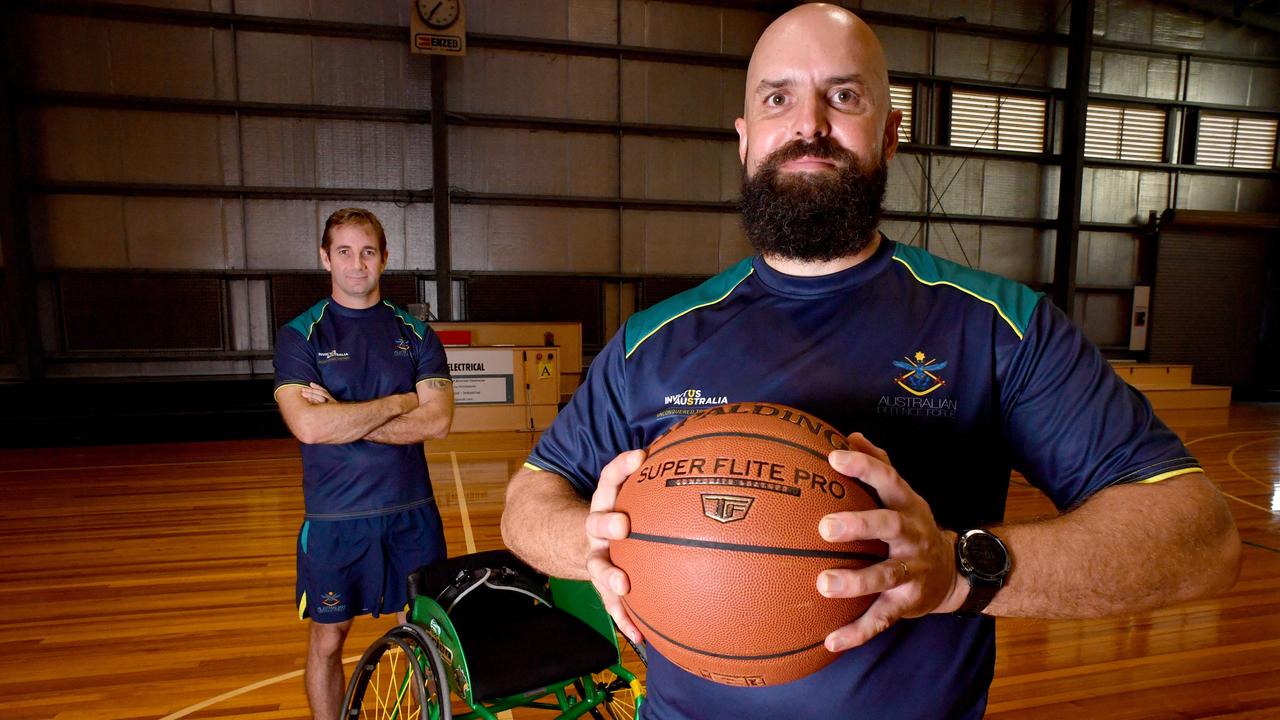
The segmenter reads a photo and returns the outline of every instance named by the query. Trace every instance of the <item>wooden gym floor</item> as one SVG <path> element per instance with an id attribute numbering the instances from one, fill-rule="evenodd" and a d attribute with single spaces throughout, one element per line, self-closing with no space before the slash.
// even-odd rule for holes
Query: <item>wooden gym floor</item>
<path id="1" fill-rule="evenodd" d="M 293 607 L 294 541 L 301 514 L 300 461 L 292 441 L 231 442 L 44 450 L 0 450 L 0 718 L 153 719 L 191 718 L 306 718 L 301 678 L 307 631 Z M 1228 415 L 1166 413 L 1228 497 L 1245 543 L 1243 572 L 1236 588 L 1221 597 L 1145 614 L 1102 621 L 1000 621 L 997 673 L 989 709 L 990 718 L 1280 718 L 1280 406 L 1236 405 Z M 520 451 L 477 450 L 494 445 L 460 437 L 429 448 L 430 468 L 452 555 L 466 551 L 460 504 L 465 504 L 477 549 L 500 547 L 498 524 L 506 479 L 524 458 Z M 1007 516 L 1015 521 L 1051 512 L 1047 500 L 1015 477 Z M 357 621 L 345 654 L 355 657 L 389 622 Z M 545 717 L 526 710 L 516 718 Z"/>

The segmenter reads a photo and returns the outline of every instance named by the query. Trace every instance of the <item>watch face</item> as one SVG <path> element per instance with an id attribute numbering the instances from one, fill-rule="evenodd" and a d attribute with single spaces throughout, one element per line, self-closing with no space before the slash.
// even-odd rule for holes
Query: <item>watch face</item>
<path id="1" fill-rule="evenodd" d="M 461 0 L 417 0 L 416 6 L 418 14 L 425 23 L 432 28 L 441 29 L 447 28 L 456 22 L 459 16 Z"/>
<path id="2" fill-rule="evenodd" d="M 983 532 L 972 532 L 964 536 L 961 556 L 963 564 L 972 572 L 980 577 L 992 580 L 1001 579 L 1009 569 L 1009 557 L 1002 543 L 993 535 Z"/>

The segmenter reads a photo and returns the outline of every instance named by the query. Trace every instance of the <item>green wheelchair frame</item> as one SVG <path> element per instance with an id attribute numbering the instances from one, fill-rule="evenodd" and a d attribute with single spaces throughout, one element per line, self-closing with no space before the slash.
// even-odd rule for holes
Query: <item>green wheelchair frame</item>
<path id="1" fill-rule="evenodd" d="M 557 718 L 567 720 L 589 715 L 597 720 L 620 720 L 637 717 L 644 695 L 642 682 L 622 664 L 618 634 L 596 590 L 587 582 L 549 578 L 547 584 L 552 606 L 568 613 L 605 638 L 614 649 L 613 663 L 584 674 L 557 680 L 498 698 L 476 698 L 474 691 L 475 683 L 459 633 L 447 610 L 434 598 L 412 595 L 406 624 L 394 628 L 369 646 L 354 670 L 344 699 L 344 719 L 375 718 L 382 720 L 497 720 L 496 713 L 522 706 L 561 711 Z M 453 715 L 451 692 L 471 709 L 459 715 Z M 537 658 L 526 655 L 511 661 L 537 662 Z"/>

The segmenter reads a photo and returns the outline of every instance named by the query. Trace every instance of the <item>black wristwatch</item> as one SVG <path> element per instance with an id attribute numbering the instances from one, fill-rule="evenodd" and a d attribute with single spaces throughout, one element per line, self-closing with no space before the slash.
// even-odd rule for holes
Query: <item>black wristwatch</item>
<path id="1" fill-rule="evenodd" d="M 955 614 L 964 617 L 975 617 L 981 614 L 1002 586 L 1011 568 L 1011 560 L 1006 547 L 998 537 L 986 530 L 973 529 L 959 532 L 956 543 L 956 560 L 958 571 L 968 579 L 970 590 L 965 601 Z"/>

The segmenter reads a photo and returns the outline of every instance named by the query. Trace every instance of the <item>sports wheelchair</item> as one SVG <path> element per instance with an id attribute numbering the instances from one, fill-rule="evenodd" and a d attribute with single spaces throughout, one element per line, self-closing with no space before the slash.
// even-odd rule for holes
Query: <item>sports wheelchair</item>
<path id="1" fill-rule="evenodd" d="M 496 720 L 496 713 L 516 707 L 531 707 L 562 711 L 556 718 L 570 719 L 589 714 L 597 720 L 619 720 L 636 717 L 644 696 L 641 682 L 622 665 L 617 633 L 591 583 L 550 578 L 534 570 L 505 549 L 460 556 L 420 568 L 408 577 L 409 601 L 408 622 L 389 631 L 366 650 L 352 674 L 344 700 L 345 719 L 377 718 L 381 720 Z M 470 709 L 455 717 L 451 693 Z"/>

